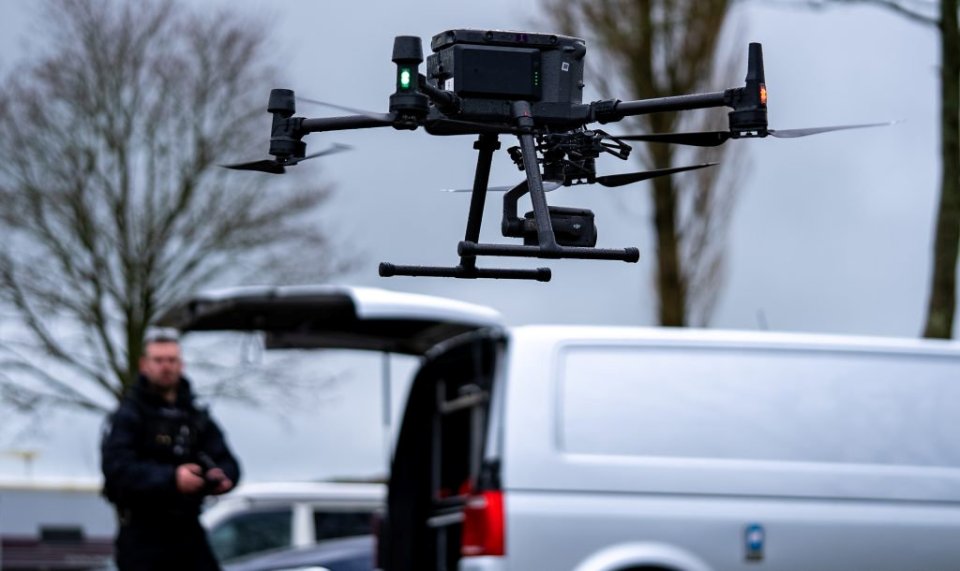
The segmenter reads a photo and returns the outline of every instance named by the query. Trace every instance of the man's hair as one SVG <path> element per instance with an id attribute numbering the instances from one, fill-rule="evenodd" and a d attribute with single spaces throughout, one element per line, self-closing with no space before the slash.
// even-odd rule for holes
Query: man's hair
<path id="1" fill-rule="evenodd" d="M 148 345 L 156 343 L 170 343 L 179 344 L 179 333 L 176 329 L 168 328 L 149 328 L 144 336 L 142 351 L 142 354 L 146 355 Z"/>

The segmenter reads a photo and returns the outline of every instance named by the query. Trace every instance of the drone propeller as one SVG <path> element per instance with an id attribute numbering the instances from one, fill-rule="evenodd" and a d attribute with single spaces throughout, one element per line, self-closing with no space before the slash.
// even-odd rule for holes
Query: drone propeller
<path id="1" fill-rule="evenodd" d="M 890 121 L 888 122 L 851 125 L 799 129 L 781 130 L 768 130 L 769 134 L 775 137 L 782 138 L 796 138 L 828 132 L 863 128 L 867 128 L 891 126 L 899 121 Z"/>
<path id="2" fill-rule="evenodd" d="M 313 99 L 297 96 L 297 100 L 302 102 L 325 107 L 353 114 L 380 120 L 392 121 L 395 115 L 391 113 L 381 113 L 360 109 L 340 105 Z"/>
<path id="3" fill-rule="evenodd" d="M 597 177 L 593 181 L 607 187 L 617 187 L 654 178 L 692 170 L 696 170 L 716 165 L 716 161 L 702 164 L 667 168 L 646 171 L 609 175 Z M 546 193 L 563 186 L 562 181 L 550 180 L 543 180 L 543 188 Z M 487 192 L 505 192 L 515 188 L 511 186 L 495 186 L 487 188 Z M 472 189 L 443 189 L 444 192 L 472 192 Z"/>
<path id="4" fill-rule="evenodd" d="M 544 192 L 549 192 L 555 190 L 563 185 L 562 181 L 548 180 L 544 180 L 542 184 Z M 488 192 L 506 192 L 512 190 L 516 185 L 512 186 L 494 186 L 486 188 Z M 462 189 L 442 189 L 443 192 L 460 193 L 473 191 L 473 189 Z"/>
<path id="5" fill-rule="evenodd" d="M 601 176 L 596 178 L 595 182 L 607 187 L 617 187 L 654 178 L 692 170 L 696 170 L 716 165 L 716 162 L 712 162 L 695 165 L 658 169 L 654 170 L 620 174 Z"/>
<path id="6" fill-rule="evenodd" d="M 338 143 L 334 143 L 330 148 L 302 157 L 293 157 L 282 160 L 278 159 L 268 160 L 263 160 L 227 165 L 221 165 L 222 167 L 235 170 L 245 170 L 263 172 L 273 174 L 284 174 L 286 166 L 294 165 L 306 160 L 345 151 L 353 148 L 348 145 Z"/>
<path id="7" fill-rule="evenodd" d="M 615 138 L 623 140 L 656 142 L 706 147 L 712 147 L 719 146 L 735 136 L 733 132 L 727 131 L 708 131 L 704 132 L 676 133 L 659 133 L 643 135 L 619 135 Z M 835 126 L 813 128 L 782 130 L 767 129 L 764 136 L 768 135 L 779 138 L 795 138 L 835 131 L 886 126 L 894 125 L 896 121 L 892 122 Z"/>
<path id="8" fill-rule="evenodd" d="M 221 167 L 236 170 L 243 170 L 263 172 L 274 174 L 283 174 L 285 171 L 283 164 L 276 160 L 261 160 L 249 162 L 227 165 L 220 165 Z"/>

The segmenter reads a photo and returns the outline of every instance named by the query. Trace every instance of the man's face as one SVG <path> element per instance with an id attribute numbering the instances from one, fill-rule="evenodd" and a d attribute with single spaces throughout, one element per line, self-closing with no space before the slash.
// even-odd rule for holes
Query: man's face
<path id="1" fill-rule="evenodd" d="M 140 361 L 140 371 L 153 385 L 162 390 L 174 388 L 178 384 L 182 371 L 182 362 L 180 356 L 180 346 L 175 342 L 153 342 L 146 345 L 145 352 Z"/>

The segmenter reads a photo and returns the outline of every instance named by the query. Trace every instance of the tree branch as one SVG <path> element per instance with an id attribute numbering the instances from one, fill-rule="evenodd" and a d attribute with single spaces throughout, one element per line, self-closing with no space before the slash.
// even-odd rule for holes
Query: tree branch
<path id="1" fill-rule="evenodd" d="M 193 290 L 211 283 L 242 279 L 248 267 L 292 262 L 304 248 L 326 246 L 326 235 L 306 218 L 325 203 L 329 190 L 275 189 L 270 196 L 256 191 L 256 179 L 236 177 L 214 167 L 225 156 L 239 156 L 262 134 L 262 94 L 275 84 L 275 69 L 266 57 L 263 25 L 228 11 L 203 16 L 175 0 L 130 5 L 104 0 L 46 0 L 44 25 L 52 40 L 0 82 L 0 154 L 19 159 L 0 162 L 0 225 L 5 239 L 0 245 L 0 302 L 11 309 L 29 333 L 33 351 L 25 355 L 17 374 L 34 377 L 54 395 L 19 393 L 26 403 L 34 398 L 62 404 L 82 402 L 80 396 L 39 367 L 27 368 L 26 356 L 42 355 L 57 366 L 79 373 L 90 384 L 118 397 L 135 378 L 144 332 L 157 312 Z M 317 260 L 323 270 L 331 273 L 341 267 L 332 255 Z"/>
<path id="2" fill-rule="evenodd" d="M 921 10 L 907 7 L 904 2 L 899 2 L 895 0 L 774 0 L 774 4 L 792 7 L 805 7 L 819 10 L 828 8 L 832 5 L 871 5 L 889 10 L 915 23 L 930 26 L 938 26 L 940 21 L 938 17 L 932 16 Z M 937 2 L 926 2 L 916 1 L 911 3 L 936 12 Z"/>

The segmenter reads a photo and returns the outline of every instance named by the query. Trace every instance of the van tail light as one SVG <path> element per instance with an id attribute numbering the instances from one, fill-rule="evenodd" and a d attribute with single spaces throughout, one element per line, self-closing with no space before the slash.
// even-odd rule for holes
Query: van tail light
<path id="1" fill-rule="evenodd" d="M 505 517 L 503 505 L 503 491 L 492 490 L 471 494 L 466 501 L 462 533 L 461 552 L 462 556 L 505 556 Z"/>

